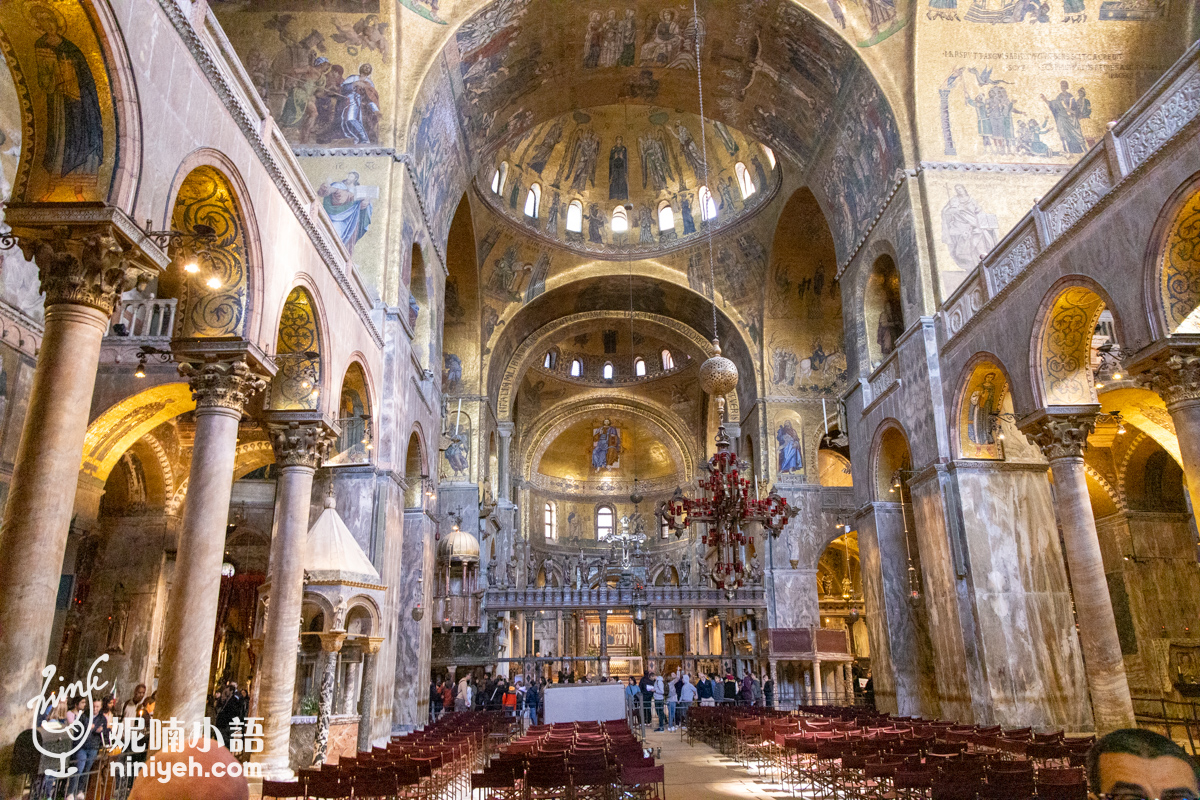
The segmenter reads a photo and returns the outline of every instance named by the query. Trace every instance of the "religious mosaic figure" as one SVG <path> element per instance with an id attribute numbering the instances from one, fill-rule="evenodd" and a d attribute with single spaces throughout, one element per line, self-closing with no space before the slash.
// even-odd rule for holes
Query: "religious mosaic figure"
<path id="1" fill-rule="evenodd" d="M 572 190 L 576 192 L 582 192 L 587 188 L 588 184 L 595 185 L 595 174 L 600 145 L 600 140 L 598 135 L 590 129 L 583 129 L 577 132 L 568 165 L 567 175 L 572 176 L 570 185 Z"/>
<path id="2" fill-rule="evenodd" d="M 603 33 L 603 27 L 601 21 L 601 13 L 597 11 L 592 11 L 589 16 L 588 24 L 585 31 L 584 42 L 584 54 L 583 67 L 588 69 L 598 67 L 600 59 Z"/>
<path id="3" fill-rule="evenodd" d="M 619 466 L 619 461 L 622 451 L 621 435 L 618 429 L 612 425 L 610 419 L 605 419 L 602 425 L 594 430 L 591 460 L 592 468 L 596 470 L 615 469 Z"/>
<path id="4" fill-rule="evenodd" d="M 603 233 L 605 225 L 605 217 L 597 203 L 591 203 L 589 207 L 588 217 L 587 221 L 588 225 L 588 239 L 590 243 L 603 244 Z"/>
<path id="5" fill-rule="evenodd" d="M 668 179 L 674 178 L 668 155 L 667 145 L 660 130 L 653 132 L 648 132 L 640 137 L 638 143 L 641 160 L 643 190 L 650 184 L 656 193 L 666 191 L 668 184 Z"/>
<path id="6" fill-rule="evenodd" d="M 467 472 L 469 465 L 469 446 L 463 434 L 458 433 L 451 436 L 451 443 L 446 449 L 445 454 L 447 461 L 454 472 L 456 477 Z"/>
<path id="7" fill-rule="evenodd" d="M 642 205 L 639 210 L 639 216 L 638 220 L 639 230 L 639 243 L 655 243 L 654 233 L 653 210 L 647 205 Z"/>
<path id="8" fill-rule="evenodd" d="M 456 391 L 461 383 L 462 377 L 462 362 L 460 357 L 456 354 L 447 352 L 443 354 L 444 366 L 444 390 L 450 392 Z"/>
<path id="9" fill-rule="evenodd" d="M 690 131 L 680 120 L 674 130 L 674 135 L 678 139 L 681 153 L 697 180 L 704 180 L 705 167 L 700 148 Z"/>
<path id="10" fill-rule="evenodd" d="M 609 200 L 628 200 L 628 154 L 627 149 L 623 142 L 623 137 L 618 134 L 609 155 Z"/>
<path id="11" fill-rule="evenodd" d="M 331 221 L 336 232 L 348 251 L 352 254 L 356 243 L 366 234 L 371 222 L 373 206 L 372 198 L 378 197 L 378 187 L 360 186 L 360 175 L 352 170 L 343 179 L 330 183 L 323 183 L 318 189 L 317 193 L 322 199 L 322 204 Z"/>
<path id="12" fill-rule="evenodd" d="M 681 215 L 683 226 L 683 234 L 686 235 L 696 232 L 694 217 L 691 204 L 692 202 L 692 197 L 690 193 L 685 193 L 680 196 Z"/>
<path id="13" fill-rule="evenodd" d="M 779 449 L 778 460 L 780 475 L 798 472 L 803 472 L 803 457 L 801 440 L 790 419 L 785 421 L 777 428 L 776 437 Z"/>
<path id="14" fill-rule="evenodd" d="M 1079 89 L 1077 95 L 1071 95 L 1068 81 L 1062 80 L 1060 84 L 1060 93 L 1050 100 L 1044 94 L 1040 97 L 1048 106 L 1053 117 L 1063 146 L 1064 153 L 1072 155 L 1082 154 L 1087 148 L 1087 142 L 1082 131 L 1081 120 L 1090 118 L 1092 110 L 1090 102 L 1083 87 Z"/>
<path id="15" fill-rule="evenodd" d="M 969 194 L 962 184 L 956 184 L 952 195 L 941 211 L 942 227 L 941 241 L 948 246 L 956 265 L 962 270 L 970 270 L 978 264 L 981 257 L 990 251 L 996 245 L 998 224 L 995 214 L 987 214 Z"/>
<path id="16" fill-rule="evenodd" d="M 878 318 L 876 337 L 881 356 L 886 357 L 894 351 L 897 340 L 903 331 L 903 324 L 897 304 L 889 300 L 885 302 Z"/>
<path id="17" fill-rule="evenodd" d="M 995 410 L 997 395 L 997 390 L 995 384 L 995 373 L 990 372 L 985 375 L 982 385 L 971 393 L 969 406 L 967 427 L 969 440 L 976 445 L 991 445 L 995 443 L 993 431 L 993 414 Z"/>
<path id="18" fill-rule="evenodd" d="M 617 60 L 617 66 L 633 66 L 635 60 L 636 38 L 636 26 L 635 11 L 631 8 L 626 10 L 623 18 L 618 25 L 618 30 L 620 38 L 621 50 Z"/>
<path id="19" fill-rule="evenodd" d="M 368 63 L 363 63 L 360 67 L 357 75 L 350 76 L 342 83 L 341 92 L 345 104 L 342 109 L 340 118 L 342 133 L 356 144 L 370 144 L 378 141 L 378 123 L 380 114 L 379 95 L 371 78 L 373 67 Z"/>
<path id="20" fill-rule="evenodd" d="M 604 67 L 615 66 L 620 58 L 623 48 L 621 25 L 616 18 L 616 10 L 610 9 L 602 28 L 599 61 L 599 66 Z"/>
<path id="21" fill-rule="evenodd" d="M 664 9 L 656 23 L 651 16 L 647 23 L 651 32 L 650 37 L 642 46 L 641 64 L 647 66 L 669 66 L 678 54 L 682 46 L 682 33 L 674 10 Z"/>
<path id="22" fill-rule="evenodd" d="M 547 163 L 561 140 L 565 121 L 558 119 L 545 134 L 539 144 L 535 149 L 529 164 L 530 168 L 541 175 Z"/>
<path id="23" fill-rule="evenodd" d="M 76 172 L 89 175 L 97 175 L 103 156 L 103 123 L 96 85 L 84 55 L 76 45 L 62 36 L 67 23 L 60 12 L 46 5 L 37 4 L 28 6 L 28 15 L 33 27 L 42 34 L 34 44 L 38 84 L 45 94 L 46 124 L 42 165 L 51 176 L 63 177 Z"/>

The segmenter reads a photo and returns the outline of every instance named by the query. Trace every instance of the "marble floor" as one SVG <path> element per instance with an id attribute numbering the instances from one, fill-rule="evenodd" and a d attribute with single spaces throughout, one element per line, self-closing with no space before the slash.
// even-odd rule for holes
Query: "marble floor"
<path id="1" fill-rule="evenodd" d="M 767 777 L 759 778 L 731 759 L 703 743 L 690 743 L 678 733 L 659 733 L 647 732 L 647 747 L 654 747 L 659 761 L 665 768 L 667 800 L 730 800 L 752 798 L 790 798 L 792 794 L 771 783 Z M 661 747 L 661 757 L 657 752 Z"/>

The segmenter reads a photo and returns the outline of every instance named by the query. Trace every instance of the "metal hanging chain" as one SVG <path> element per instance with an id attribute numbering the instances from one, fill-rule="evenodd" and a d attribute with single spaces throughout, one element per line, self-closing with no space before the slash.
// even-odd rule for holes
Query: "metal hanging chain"
<path id="1" fill-rule="evenodd" d="M 704 171 L 704 187 L 711 197 L 709 169 L 707 154 L 707 140 L 705 128 L 705 114 L 704 110 L 701 53 L 701 31 L 702 23 L 699 16 L 697 0 L 693 0 L 693 22 L 695 26 L 695 48 L 698 88 L 700 127 L 700 133 Z M 717 322 L 717 308 L 715 302 L 715 267 L 713 241 L 713 220 L 708 220 L 707 240 L 709 255 L 710 277 L 710 297 L 712 312 L 713 338 L 718 339 Z M 705 201 L 697 191 L 701 214 L 702 225 L 705 221 Z"/>

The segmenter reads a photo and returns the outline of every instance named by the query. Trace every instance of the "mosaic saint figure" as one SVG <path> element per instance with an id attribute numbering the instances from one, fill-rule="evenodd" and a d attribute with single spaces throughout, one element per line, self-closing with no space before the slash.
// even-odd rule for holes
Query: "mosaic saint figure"
<path id="1" fill-rule="evenodd" d="M 618 135 L 609 155 L 609 199 L 616 200 L 628 200 L 628 154 L 627 149 L 623 142 L 623 137 Z"/>
<path id="2" fill-rule="evenodd" d="M 597 11 L 592 11 L 589 16 L 589 21 L 585 31 L 584 52 L 584 59 L 583 64 L 584 68 L 596 68 L 599 64 L 602 44 L 603 28 L 601 21 L 601 13 Z"/>
<path id="3" fill-rule="evenodd" d="M 452 435 L 450 445 L 446 448 L 445 455 L 448 462 L 456 476 L 467 473 L 469 465 L 469 453 L 466 438 L 462 433 Z"/>
<path id="4" fill-rule="evenodd" d="M 342 133 L 356 144 L 368 144 L 378 141 L 378 122 L 380 114 L 379 95 L 371 78 L 373 68 L 368 62 L 360 66 L 358 75 L 352 75 L 343 82 L 341 92 L 345 99 L 345 104 L 341 114 Z"/>
<path id="5" fill-rule="evenodd" d="M 605 217 L 600 211 L 598 203 L 591 203 L 589 207 L 588 220 L 588 238 L 591 243 L 603 244 L 603 232 L 605 224 Z"/>
<path id="6" fill-rule="evenodd" d="M 359 173 L 352 171 L 343 179 L 332 183 L 323 183 L 316 192 L 322 199 L 322 204 L 331 221 L 336 232 L 348 251 L 352 254 L 355 245 L 368 230 L 371 222 L 373 205 L 368 189 L 376 188 L 359 186 Z"/>
<path id="7" fill-rule="evenodd" d="M 591 461 L 593 470 L 613 469 L 618 466 L 622 448 L 620 432 L 609 419 L 605 419 L 602 425 L 594 430 Z"/>
<path id="8" fill-rule="evenodd" d="M 82 52 L 75 44 L 64 37 L 65 20 L 58 10 L 40 4 L 28 6 L 28 14 L 33 27 L 42 34 L 34 44 L 38 82 L 46 97 L 46 124 L 42 166 L 54 177 L 64 177 L 76 171 L 91 175 L 98 173 L 103 156 L 103 123 L 95 81 Z"/>
<path id="9" fill-rule="evenodd" d="M 1082 153 L 1086 150 L 1087 144 L 1081 128 L 1081 119 L 1091 117 L 1091 103 L 1086 97 L 1086 92 L 1081 88 L 1077 97 L 1071 94 L 1068 81 L 1062 80 L 1060 84 L 1060 93 L 1050 100 L 1044 94 L 1040 97 L 1048 106 L 1053 117 L 1063 146 L 1064 153 L 1073 155 Z"/>
<path id="10" fill-rule="evenodd" d="M 666 142 L 663 137 L 662 132 L 657 132 L 649 132 L 641 136 L 638 143 L 641 160 L 643 183 L 643 189 L 647 188 L 648 184 L 652 186 L 657 193 L 667 190 L 668 180 L 674 178 L 672 169 L 669 162 Z"/>
<path id="11" fill-rule="evenodd" d="M 599 60 L 599 66 L 604 67 L 616 66 L 622 51 L 622 44 L 620 24 L 616 18 L 616 10 L 610 9 L 601 31 L 601 40 Z"/>
<path id="12" fill-rule="evenodd" d="M 568 167 L 568 174 L 572 174 L 571 189 L 576 192 L 584 192 L 589 182 L 594 186 L 595 182 L 595 173 L 600 145 L 600 140 L 597 134 L 590 129 L 583 129 L 579 133 L 572 150 Z"/>
<path id="13" fill-rule="evenodd" d="M 658 21 L 649 23 L 652 31 L 649 39 L 642 45 L 641 66 L 668 66 L 674 61 L 682 46 L 683 40 L 680 26 L 676 18 L 676 11 L 666 8 L 661 13 Z"/>
<path id="14" fill-rule="evenodd" d="M 777 428 L 776 437 L 779 449 L 778 461 L 780 475 L 803 471 L 803 458 L 800 438 L 790 419 L 786 421 Z"/>
<path id="15" fill-rule="evenodd" d="M 696 232 L 694 217 L 691 204 L 692 198 L 690 193 L 683 193 L 680 197 L 681 216 L 683 224 L 683 234 L 686 235 Z"/>
<path id="16" fill-rule="evenodd" d="M 565 121 L 559 118 L 546 133 L 539 144 L 535 149 L 529 165 L 534 171 L 541 175 L 555 148 L 561 140 Z"/>
<path id="17" fill-rule="evenodd" d="M 635 11 L 631 8 L 625 11 L 625 15 L 618 25 L 621 47 L 621 51 L 617 61 L 617 66 L 633 66 L 635 61 L 636 39 L 636 28 Z"/>
<path id="18" fill-rule="evenodd" d="M 991 445 L 995 443 L 993 431 L 993 418 L 997 397 L 997 390 L 995 384 L 995 373 L 990 372 L 985 375 L 982 385 L 971 393 L 969 406 L 967 427 L 969 440 L 973 443 L 980 446 Z"/>
<path id="19" fill-rule="evenodd" d="M 954 192 L 941 211 L 942 225 L 941 241 L 949 248 L 952 257 L 959 268 L 965 270 L 973 269 L 982 257 L 996 245 L 998 224 L 995 215 L 989 214 L 971 197 L 963 185 L 957 184 L 954 188 Z"/>
<path id="20" fill-rule="evenodd" d="M 679 141 L 681 153 L 688 164 L 697 180 L 704 180 L 704 173 L 705 167 L 700 148 L 690 131 L 680 120 L 674 130 L 674 134 Z"/>

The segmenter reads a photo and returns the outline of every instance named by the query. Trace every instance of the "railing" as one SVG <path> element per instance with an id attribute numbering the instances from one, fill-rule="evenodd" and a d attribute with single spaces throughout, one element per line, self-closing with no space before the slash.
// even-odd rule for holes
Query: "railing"
<path id="1" fill-rule="evenodd" d="M 590 609 L 628 607 L 643 601 L 651 605 L 670 608 L 766 608 L 764 587 L 755 586 L 740 589 L 727 593 L 721 589 L 681 587 L 648 587 L 637 597 L 631 588 L 617 588 L 573 589 L 569 588 L 489 589 L 485 596 L 488 612 L 527 609 Z"/>
<path id="2" fill-rule="evenodd" d="M 372 444 L 369 417 L 365 416 L 352 416 L 338 419 L 340 430 L 335 447 L 335 454 L 325 463 L 335 465 L 365 463 L 369 463 Z"/>
<path id="3" fill-rule="evenodd" d="M 1200 755 L 1200 701 L 1177 701 L 1159 698 L 1133 698 L 1136 721 L 1140 727 L 1160 728 L 1162 733 L 1188 749 L 1192 755 Z"/>
<path id="4" fill-rule="evenodd" d="M 139 338 L 171 338 L 173 331 L 177 300 L 172 298 L 154 298 L 120 302 L 118 312 L 111 321 L 106 335 Z"/>

